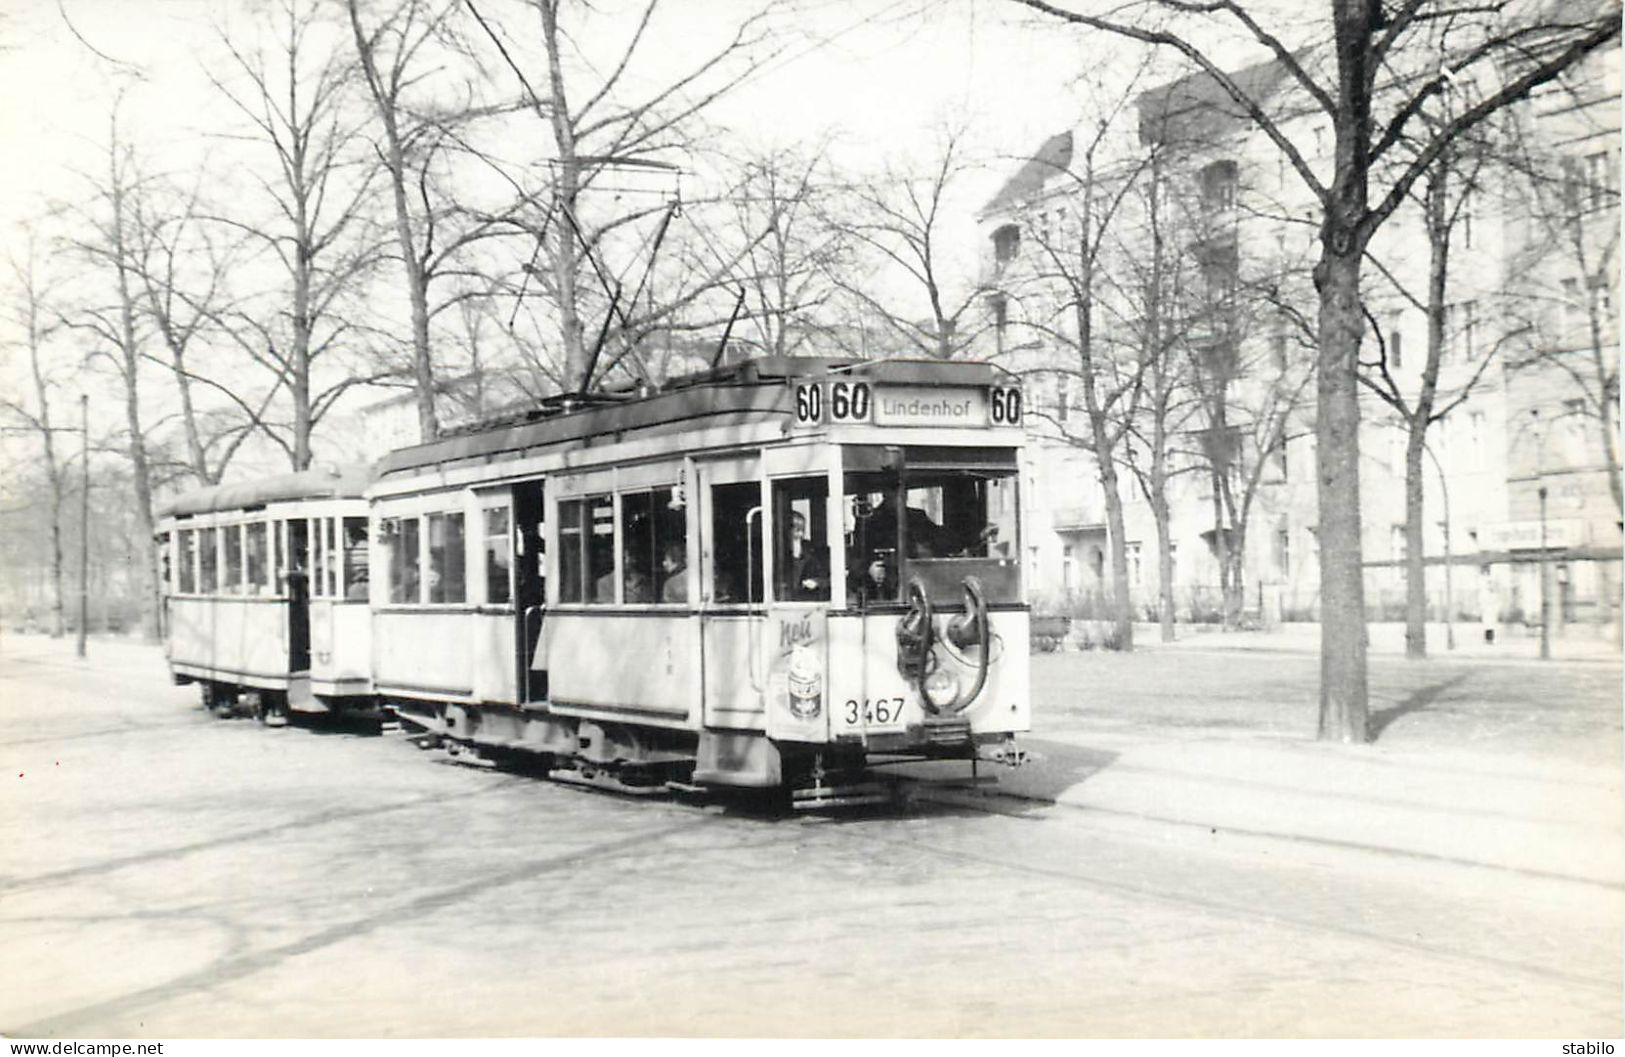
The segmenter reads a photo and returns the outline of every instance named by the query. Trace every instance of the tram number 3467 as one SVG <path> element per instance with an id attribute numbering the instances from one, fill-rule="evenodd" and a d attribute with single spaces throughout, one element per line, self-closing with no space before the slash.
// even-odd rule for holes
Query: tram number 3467
<path id="1" fill-rule="evenodd" d="M 829 420 L 837 422 L 869 422 L 872 414 L 872 390 L 867 382 L 834 381 L 826 383 L 807 383 L 796 386 L 795 409 L 796 421 L 801 424 L 816 424 L 824 421 L 827 413 Z"/>

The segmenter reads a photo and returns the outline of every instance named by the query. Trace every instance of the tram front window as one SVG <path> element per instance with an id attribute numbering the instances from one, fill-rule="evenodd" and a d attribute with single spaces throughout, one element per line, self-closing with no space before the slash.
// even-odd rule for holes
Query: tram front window
<path id="1" fill-rule="evenodd" d="M 920 577 L 935 605 L 959 605 L 964 576 L 976 575 L 989 602 L 1020 601 L 1016 467 L 977 458 L 977 454 L 936 465 L 909 462 L 905 473 L 894 467 L 848 472 L 845 476 L 845 529 L 847 550 L 849 606 L 902 602 L 909 578 Z"/>
<path id="2" fill-rule="evenodd" d="M 830 566 L 826 524 L 828 482 L 824 475 L 773 481 L 775 599 L 779 601 L 828 602 L 830 598 Z"/>

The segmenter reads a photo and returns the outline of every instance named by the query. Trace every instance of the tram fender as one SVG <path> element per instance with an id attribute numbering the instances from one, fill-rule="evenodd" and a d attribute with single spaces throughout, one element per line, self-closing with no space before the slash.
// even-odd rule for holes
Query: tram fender
<path id="1" fill-rule="evenodd" d="M 768 738 L 759 733 L 704 731 L 700 734 L 693 782 L 765 788 L 782 784 L 782 765 L 780 751 Z"/>

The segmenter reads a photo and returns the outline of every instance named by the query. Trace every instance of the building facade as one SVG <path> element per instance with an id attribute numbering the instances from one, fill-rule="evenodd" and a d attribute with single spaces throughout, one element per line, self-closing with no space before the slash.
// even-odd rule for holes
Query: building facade
<path id="1" fill-rule="evenodd" d="M 1110 589 L 1110 538 L 1096 447 L 1098 426 L 1113 443 L 1133 604 L 1141 619 L 1155 619 L 1163 574 L 1155 498 L 1165 496 L 1170 581 L 1177 620 L 1218 620 L 1229 598 L 1244 622 L 1315 618 L 1318 594 L 1313 325 L 1317 309 L 1309 273 L 1317 252 L 1319 208 L 1283 154 L 1208 75 L 1193 75 L 1139 95 L 1130 122 L 1085 121 L 1048 139 L 1016 170 L 978 216 L 990 337 L 983 352 L 1024 375 L 1040 414 L 1029 479 L 1028 558 L 1040 605 L 1087 614 Z M 1621 551 L 1618 428 L 1619 54 L 1611 51 L 1529 99 L 1457 156 L 1436 189 L 1442 209 L 1429 212 L 1426 182 L 1377 234 L 1363 281 L 1370 326 L 1362 351 L 1361 497 L 1369 618 L 1402 620 L 1405 597 L 1407 427 L 1401 412 L 1415 407 L 1429 357 L 1429 272 L 1445 253 L 1434 420 L 1425 433 L 1423 541 L 1430 617 L 1537 624 L 1543 574 L 1554 627 L 1618 624 Z M 1319 172 L 1330 168 L 1330 118 L 1295 98 L 1284 66 L 1271 60 L 1231 74 Z M 1471 88 L 1440 105 L 1467 105 Z"/>

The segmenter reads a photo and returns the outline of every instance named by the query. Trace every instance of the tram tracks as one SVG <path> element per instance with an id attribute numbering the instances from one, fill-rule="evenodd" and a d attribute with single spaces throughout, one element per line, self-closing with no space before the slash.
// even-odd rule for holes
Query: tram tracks
<path id="1" fill-rule="evenodd" d="M 1150 903 L 1181 911 L 1215 915 L 1252 925 L 1292 930 L 1305 936 L 1351 940 L 1393 952 L 1432 959 L 1444 963 L 1490 969 L 1545 983 L 1559 982 L 1609 997 L 1617 997 L 1620 980 L 1546 964 L 1538 964 L 1498 954 L 1461 948 L 1308 914 L 1301 914 L 1155 883 L 1142 876 L 1129 880 L 1084 867 L 1045 865 L 889 831 L 882 835 L 855 827 L 831 827 L 819 832 L 885 846 L 902 842 L 917 851 L 954 863 L 969 863 L 1023 877 L 1067 884 L 1112 898 L 1135 903 Z M 1022 804 L 1028 815 L 979 805 L 971 798 L 920 799 L 926 802 L 984 815 L 1030 819 L 1033 806 L 1052 806 L 1082 817 L 1110 814 L 1148 824 L 1196 827 L 1216 833 L 1234 832 L 1194 822 L 1099 809 L 997 792 L 986 798 Z M 1524 879 L 1590 884 L 1584 880 L 1558 875 L 1540 875 L 1518 869 L 1343 842 L 1251 830 L 1247 837 L 1316 845 L 1383 859 L 1420 859 L 1442 868 L 1478 868 L 1495 870 Z M 1093 849 L 1079 849 L 1079 861 L 1091 861 Z M 1603 885 L 1612 892 L 1618 885 Z"/>

